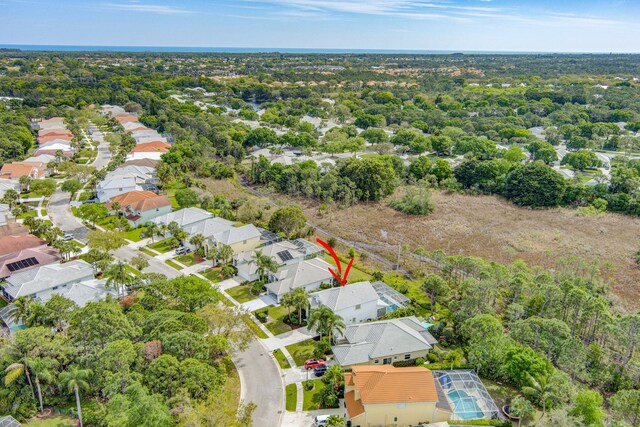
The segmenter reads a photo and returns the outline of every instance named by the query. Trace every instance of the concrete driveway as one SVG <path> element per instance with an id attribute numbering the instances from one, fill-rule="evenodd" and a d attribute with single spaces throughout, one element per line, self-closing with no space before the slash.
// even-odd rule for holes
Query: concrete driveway
<path id="1" fill-rule="evenodd" d="M 328 409 L 312 411 L 298 412 L 286 412 L 281 425 L 283 427 L 310 427 L 315 426 L 315 417 L 318 415 L 337 415 L 346 418 L 346 408 L 343 407 L 335 409 Z"/>
<path id="2" fill-rule="evenodd" d="M 314 337 L 318 334 L 314 332 L 309 331 L 306 327 L 302 327 L 292 331 L 262 340 L 267 348 L 271 351 L 280 348 L 293 344 L 301 342 Z"/>

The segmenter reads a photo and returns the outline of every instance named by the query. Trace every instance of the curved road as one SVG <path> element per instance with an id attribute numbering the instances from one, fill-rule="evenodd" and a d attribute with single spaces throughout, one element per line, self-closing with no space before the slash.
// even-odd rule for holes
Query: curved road
<path id="1" fill-rule="evenodd" d="M 257 427 L 270 426 L 280 426 L 285 405 L 283 381 L 280 375 L 280 370 L 275 361 L 259 339 L 254 339 L 246 350 L 242 352 L 233 352 L 232 358 L 239 374 L 241 385 L 241 400 L 245 403 L 252 402 L 257 405 L 253 414 L 253 426 Z"/>

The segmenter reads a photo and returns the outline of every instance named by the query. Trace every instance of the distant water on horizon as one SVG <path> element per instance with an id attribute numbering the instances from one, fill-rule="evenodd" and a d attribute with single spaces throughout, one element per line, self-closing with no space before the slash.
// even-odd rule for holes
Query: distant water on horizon
<path id="1" fill-rule="evenodd" d="M 399 49 L 330 49 L 308 48 L 267 48 L 253 47 L 249 48 L 237 47 L 198 47 L 142 46 L 121 46 L 43 45 L 0 44 L 0 49 L 18 49 L 26 51 L 92 52 L 125 52 L 142 53 L 146 52 L 153 53 L 262 53 L 337 54 L 452 54 L 456 53 L 469 54 L 503 54 L 507 55 L 524 54 L 561 54 L 566 53 L 581 54 L 577 52 L 565 52 L 487 51 L 443 50 L 421 50 Z"/>

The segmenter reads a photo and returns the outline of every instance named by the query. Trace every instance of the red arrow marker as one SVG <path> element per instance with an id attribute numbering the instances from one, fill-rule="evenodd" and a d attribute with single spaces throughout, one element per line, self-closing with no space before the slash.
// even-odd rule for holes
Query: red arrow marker
<path id="1" fill-rule="evenodd" d="M 337 274 L 333 269 L 329 268 L 327 269 L 332 275 L 342 286 L 346 286 L 348 275 L 354 261 L 354 258 L 351 259 L 345 271 L 344 275 L 342 275 L 342 268 L 341 263 L 336 253 L 327 243 L 322 240 L 318 238 L 317 242 L 325 248 L 333 258 L 335 263 L 338 270 Z"/>

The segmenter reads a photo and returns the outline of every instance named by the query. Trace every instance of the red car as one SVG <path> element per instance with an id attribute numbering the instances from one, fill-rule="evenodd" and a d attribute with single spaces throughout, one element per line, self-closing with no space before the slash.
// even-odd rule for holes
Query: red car
<path id="1" fill-rule="evenodd" d="M 307 359 L 304 364 L 304 368 L 309 369 L 313 369 L 319 366 L 325 366 L 326 364 L 325 360 L 319 359 Z"/>

